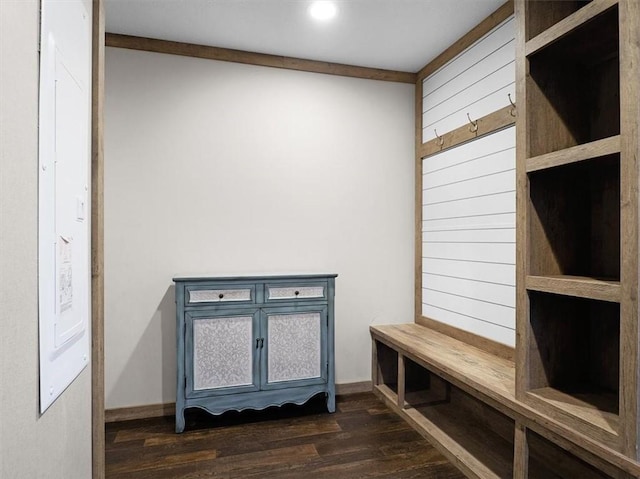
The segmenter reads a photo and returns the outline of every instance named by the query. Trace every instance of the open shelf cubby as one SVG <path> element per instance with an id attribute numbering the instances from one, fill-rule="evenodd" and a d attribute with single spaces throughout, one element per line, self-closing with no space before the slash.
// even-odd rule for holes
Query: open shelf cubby
<path id="1" fill-rule="evenodd" d="M 377 384 L 373 385 L 392 401 L 397 402 L 398 392 L 398 352 L 381 342 L 377 341 L 374 344 L 374 352 L 376 360 L 377 376 L 378 377 Z"/>
<path id="2" fill-rule="evenodd" d="M 527 3 L 527 40 L 531 39 L 592 2 L 589 0 L 570 0 L 560 1 L 538 0 L 536 1 Z"/>
<path id="3" fill-rule="evenodd" d="M 577 478 L 584 479 L 594 479 L 611 478 L 613 477 L 599 470 L 531 430 L 527 430 L 527 442 L 529 450 L 529 479 Z"/>
<path id="4" fill-rule="evenodd" d="M 504 478 L 513 476 L 514 420 L 487 405 L 451 384 L 447 401 L 435 402 L 406 410 L 408 416 L 433 443 L 444 449 L 445 455 L 452 455 L 456 462 L 462 463 L 462 471 L 471 470 L 476 475 L 470 477 Z"/>
<path id="5" fill-rule="evenodd" d="M 572 276 L 603 279 L 615 282 L 620 281 L 620 154 L 615 154 L 530 173 L 529 178 L 530 217 L 529 224 L 529 275 L 534 276 Z"/>
<path id="6" fill-rule="evenodd" d="M 403 401 L 399 399 L 399 404 L 406 408 L 448 402 L 450 394 L 450 388 L 449 384 L 438 376 L 430 372 L 407 357 L 402 358 L 404 366 L 404 391 L 401 387 L 398 395 L 404 394 Z"/>
<path id="7" fill-rule="evenodd" d="M 529 74 L 526 81 L 528 131 L 530 131 L 528 157 L 534 157 L 618 135 L 620 131 L 620 92 L 618 7 L 615 5 L 556 40 L 528 55 Z M 542 8 L 550 2 L 529 2 L 527 8 Z M 578 2 L 567 1 L 552 4 L 577 4 Z M 540 14 L 538 18 L 552 18 Z"/>
<path id="8" fill-rule="evenodd" d="M 594 438 L 613 445 L 618 443 L 619 417 L 620 305 L 616 303 L 529 291 L 530 310 L 529 321 L 529 382 L 527 400 L 541 410 L 555 418 Z"/>

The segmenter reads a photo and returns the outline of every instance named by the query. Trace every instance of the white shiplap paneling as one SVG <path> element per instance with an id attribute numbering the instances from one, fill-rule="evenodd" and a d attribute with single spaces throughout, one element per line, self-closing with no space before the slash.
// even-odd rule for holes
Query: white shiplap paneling
<path id="1" fill-rule="evenodd" d="M 469 216 L 448 218 L 434 219 L 427 221 L 423 221 L 423 231 L 429 231 L 472 230 L 502 228 L 512 228 L 515 223 L 515 212 L 513 213 L 503 213 L 485 214 L 481 216 Z"/>
<path id="2" fill-rule="evenodd" d="M 428 306 L 433 305 L 438 308 L 447 310 L 469 318 L 473 318 L 481 322 L 498 325 L 507 328 L 512 328 L 515 320 L 515 307 L 490 302 L 486 300 L 479 300 L 462 296 L 455 293 L 448 292 L 427 288 L 423 288 L 423 296 L 424 304 Z"/>
<path id="3" fill-rule="evenodd" d="M 491 263 L 492 264 L 513 264 L 513 258 L 515 258 L 515 244 L 511 243 L 426 243 L 427 251 L 423 252 L 424 257 L 428 258 L 451 259 L 461 261 Z"/>
<path id="4" fill-rule="evenodd" d="M 440 242 L 449 243 L 515 243 L 515 229 L 506 227 L 504 228 L 482 229 L 458 229 L 435 231 L 423 231 L 423 241 L 431 243 L 436 243 Z"/>
<path id="5" fill-rule="evenodd" d="M 423 221 L 427 222 L 432 220 L 460 218 L 475 216 L 482 216 L 513 212 L 515 211 L 515 192 L 502 185 L 506 182 L 501 179 L 504 174 L 477 179 L 468 189 L 468 197 L 461 199 L 444 200 L 423 206 Z M 456 184 L 449 187 L 448 193 L 458 193 L 465 188 L 462 184 Z M 480 193 L 488 188 L 493 188 L 496 192 L 486 193 Z M 491 185 L 491 180 L 495 180 L 495 184 Z M 482 189 L 477 184 L 486 187 Z"/>
<path id="6" fill-rule="evenodd" d="M 515 127 L 510 127 L 427 158 L 423 160 L 423 289 L 422 294 L 423 314 L 428 317 L 509 345 L 515 344 Z"/>
<path id="7" fill-rule="evenodd" d="M 493 143 L 487 143 L 487 146 L 494 149 L 479 157 L 478 152 L 473 146 L 478 142 L 472 142 L 461 146 L 459 152 L 452 151 L 444 152 L 449 154 L 454 153 L 453 158 L 459 159 L 464 157 L 468 159 L 460 163 L 454 163 L 449 159 L 449 167 L 440 162 L 438 157 L 432 157 L 424 164 L 431 169 L 424 172 L 430 176 L 428 188 L 431 194 L 436 193 L 435 188 L 457 181 L 467 180 L 508 171 L 515 171 L 513 160 L 513 150 L 509 147 L 497 152 Z M 486 160 L 489 155 L 491 157 L 489 161 Z"/>
<path id="8" fill-rule="evenodd" d="M 444 277 L 452 277 L 497 284 L 515 286 L 515 265 L 499 263 L 495 264 L 479 262 L 472 262 L 460 260 L 442 259 L 427 257 L 423 259 L 423 275 L 429 274 Z M 430 284 L 423 282 L 423 286 Z"/>
<path id="9" fill-rule="evenodd" d="M 515 308 L 515 304 L 514 285 L 504 285 L 482 281 L 430 274 L 424 274 L 423 280 L 427 286 L 433 285 L 433 288 L 425 288 L 435 290 L 434 288 L 439 287 L 441 291 L 445 291 L 457 296 L 484 301 L 501 305 L 511 308 Z"/>
<path id="10" fill-rule="evenodd" d="M 441 322 L 472 333 L 481 336 L 486 337 L 498 342 L 512 346 L 515 344 L 514 332 L 512 328 L 503 326 L 487 321 L 481 320 L 475 317 L 469 317 L 459 313 L 445 309 L 441 307 L 437 307 L 427 304 L 423 304 L 423 315 L 427 317 L 434 318 Z"/>
<path id="11" fill-rule="evenodd" d="M 435 138 L 435 130 L 441 135 L 468 123 L 467 114 L 474 120 L 487 115 L 509 104 L 508 95 L 515 101 L 515 23 L 513 15 L 423 81 L 423 143 Z"/>

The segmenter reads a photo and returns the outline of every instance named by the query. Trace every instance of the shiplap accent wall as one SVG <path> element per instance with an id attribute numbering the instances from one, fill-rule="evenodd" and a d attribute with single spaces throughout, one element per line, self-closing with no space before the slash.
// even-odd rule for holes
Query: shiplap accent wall
<path id="1" fill-rule="evenodd" d="M 472 120 L 476 120 L 510 104 L 508 93 L 515 102 L 515 19 L 511 16 L 471 46 L 424 80 L 423 85 L 423 128 L 422 137 L 423 143 L 434 139 L 437 135 L 442 135 L 468 123 L 467 113 Z"/>
<path id="2" fill-rule="evenodd" d="M 515 345 L 515 127 L 510 127 L 492 134 L 432 156 L 423 160 L 423 271 L 422 312 L 425 316 L 511 346 Z"/>

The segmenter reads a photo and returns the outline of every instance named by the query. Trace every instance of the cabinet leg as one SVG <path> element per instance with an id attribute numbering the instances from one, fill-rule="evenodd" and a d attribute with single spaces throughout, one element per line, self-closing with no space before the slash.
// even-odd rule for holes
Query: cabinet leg
<path id="1" fill-rule="evenodd" d="M 327 393 L 327 408 L 329 413 L 334 413 L 335 411 L 335 393 Z"/>
<path id="2" fill-rule="evenodd" d="M 185 428 L 185 424 L 184 409 L 182 408 L 176 408 L 175 421 L 175 429 L 176 433 L 181 433 L 183 432 Z"/>

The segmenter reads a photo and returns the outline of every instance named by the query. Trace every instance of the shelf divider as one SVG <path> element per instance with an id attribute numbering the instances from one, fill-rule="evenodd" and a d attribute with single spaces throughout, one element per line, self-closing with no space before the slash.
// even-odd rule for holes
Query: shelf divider
<path id="1" fill-rule="evenodd" d="M 584 24 L 618 3 L 618 0 L 594 0 L 578 10 L 525 43 L 525 55 L 529 56 L 543 49 Z"/>
<path id="2" fill-rule="evenodd" d="M 526 169 L 527 173 L 538 171 L 591 159 L 604 156 L 620 153 L 620 134 L 614 136 L 575 146 L 565 149 L 530 158 L 526 160 Z"/>
<path id="3" fill-rule="evenodd" d="M 583 298 L 611 302 L 619 303 L 621 298 L 621 287 L 619 281 L 598 279 L 590 277 L 574 276 L 530 276 L 526 276 L 526 289 L 528 290 Z"/>

